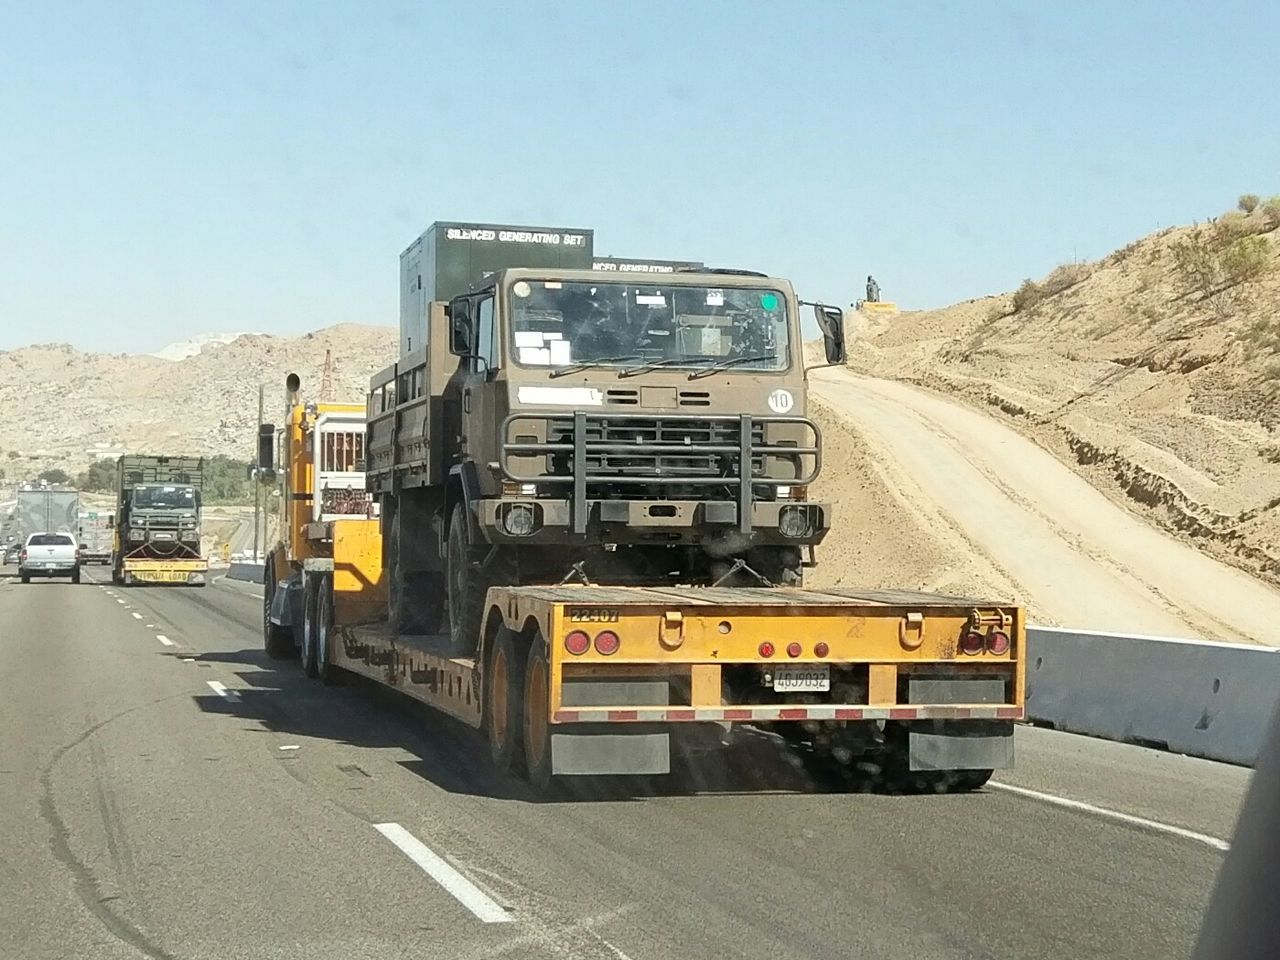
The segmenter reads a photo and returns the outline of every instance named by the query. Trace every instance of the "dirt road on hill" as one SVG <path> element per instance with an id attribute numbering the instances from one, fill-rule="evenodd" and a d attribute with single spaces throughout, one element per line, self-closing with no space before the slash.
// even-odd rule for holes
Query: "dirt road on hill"
<path id="1" fill-rule="evenodd" d="M 1280 590 L 1210 558 L 1114 504 L 1054 456 L 999 421 L 936 394 L 902 383 L 871 378 L 832 368 L 811 373 L 814 394 L 848 421 L 877 462 L 876 469 L 900 504 L 934 540 L 967 543 L 977 565 L 998 571 L 1043 622 L 1089 629 L 1280 645 Z"/>

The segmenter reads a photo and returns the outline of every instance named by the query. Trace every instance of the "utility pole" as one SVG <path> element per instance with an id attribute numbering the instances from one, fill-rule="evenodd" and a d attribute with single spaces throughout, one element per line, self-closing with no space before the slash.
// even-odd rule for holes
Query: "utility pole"
<path id="1" fill-rule="evenodd" d="M 257 467 L 259 437 L 264 413 L 264 386 L 260 383 L 259 390 L 258 405 L 257 428 L 254 433 L 254 447 L 252 463 L 255 465 L 252 473 L 254 486 L 255 497 L 253 531 L 253 562 L 259 562 L 260 558 L 259 521 L 261 510 L 261 492 L 262 486 Z"/>

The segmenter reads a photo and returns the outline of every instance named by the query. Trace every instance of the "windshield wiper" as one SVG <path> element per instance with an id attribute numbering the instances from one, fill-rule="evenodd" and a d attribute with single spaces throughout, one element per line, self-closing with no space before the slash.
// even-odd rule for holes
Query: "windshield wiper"
<path id="1" fill-rule="evenodd" d="M 619 378 L 638 375 L 661 367 L 679 364 L 693 364 L 710 361 L 716 359 L 713 355 L 682 355 L 680 356 L 655 359 L 638 366 L 625 368 L 618 372 Z"/>
<path id="2" fill-rule="evenodd" d="M 642 359 L 641 355 L 622 355 L 616 356 L 604 357 L 578 361 L 558 367 L 551 371 L 550 378 L 555 378 L 590 368 L 616 363 L 631 361 Z"/>
<path id="3" fill-rule="evenodd" d="M 691 380 L 709 376 L 720 370 L 743 363 L 757 362 L 775 359 L 775 354 L 762 355 L 728 358 L 719 361 L 705 368 L 689 373 L 689 379 Z"/>

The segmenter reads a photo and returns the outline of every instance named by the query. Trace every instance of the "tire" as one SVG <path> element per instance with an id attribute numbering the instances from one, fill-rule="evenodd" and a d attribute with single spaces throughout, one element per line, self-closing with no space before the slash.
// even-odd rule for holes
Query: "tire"
<path id="1" fill-rule="evenodd" d="M 548 646 L 539 632 L 532 639 L 525 664 L 521 702 L 521 722 L 522 742 L 527 778 L 537 792 L 546 792 L 551 786 L 553 777 L 552 770 L 551 728 L 549 720 L 550 663 Z"/>
<path id="2" fill-rule="evenodd" d="M 30 574 L 22 573 L 21 572 L 20 577 L 21 583 L 25 584 L 29 584 L 31 580 Z"/>
<path id="3" fill-rule="evenodd" d="M 73 568 L 70 579 L 72 584 L 79 584 L 81 580 L 80 568 Z"/>
<path id="4" fill-rule="evenodd" d="M 497 770 L 505 774 L 520 775 L 524 769 L 524 759 L 522 733 L 522 698 L 524 674 L 524 659 L 515 635 L 503 627 L 495 636 L 485 673 L 486 707 L 486 724 L 491 760 Z"/>
<path id="5" fill-rule="evenodd" d="M 273 598 L 277 588 L 276 573 L 273 559 L 268 561 L 265 566 L 264 577 L 263 628 L 264 650 L 271 659 L 281 660 L 293 658 L 296 654 L 292 629 L 273 624 L 270 620 L 270 610 Z"/>
<path id="6" fill-rule="evenodd" d="M 321 578 L 316 576 L 308 576 L 304 575 L 303 621 L 300 659 L 304 675 L 313 679 L 318 677 L 316 642 L 316 620 L 319 597 L 323 588 Z"/>
<path id="7" fill-rule="evenodd" d="M 466 656 L 473 654 L 476 650 L 487 587 L 487 583 L 474 563 L 468 539 L 467 507 L 460 501 L 454 508 L 450 520 L 447 545 L 447 596 L 450 645 L 455 655 Z"/>
<path id="8" fill-rule="evenodd" d="M 444 579 L 441 574 L 420 571 L 406 572 L 402 570 L 400 544 L 402 533 L 400 521 L 401 511 L 397 510 L 392 521 L 389 548 L 388 616 L 395 632 L 413 635 L 419 634 L 432 635 L 440 632 L 447 616 Z"/>
<path id="9" fill-rule="evenodd" d="M 314 642 L 316 665 L 316 675 L 325 685 L 334 685 L 341 682 L 341 670 L 331 663 L 331 648 L 334 620 L 332 577 L 327 575 L 321 581 L 316 600 L 316 616 Z"/>

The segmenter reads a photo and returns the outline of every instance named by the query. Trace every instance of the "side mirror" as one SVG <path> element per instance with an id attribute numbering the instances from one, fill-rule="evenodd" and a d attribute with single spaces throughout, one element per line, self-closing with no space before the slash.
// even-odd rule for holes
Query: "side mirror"
<path id="1" fill-rule="evenodd" d="M 828 364 L 835 365 L 844 363 L 847 355 L 843 322 L 843 312 L 840 308 L 822 304 L 814 304 L 815 316 L 819 327 L 823 334 L 826 359 Z"/>
<path id="2" fill-rule="evenodd" d="M 450 352 L 460 357 L 466 357 L 472 353 L 472 320 L 470 310 L 470 301 L 463 299 L 452 301 L 449 308 L 450 328 Z"/>
<path id="3" fill-rule="evenodd" d="M 274 469 L 274 450 L 275 428 L 274 424 L 264 423 L 259 425 L 258 432 L 257 463 L 257 470 L 271 473 Z"/>

